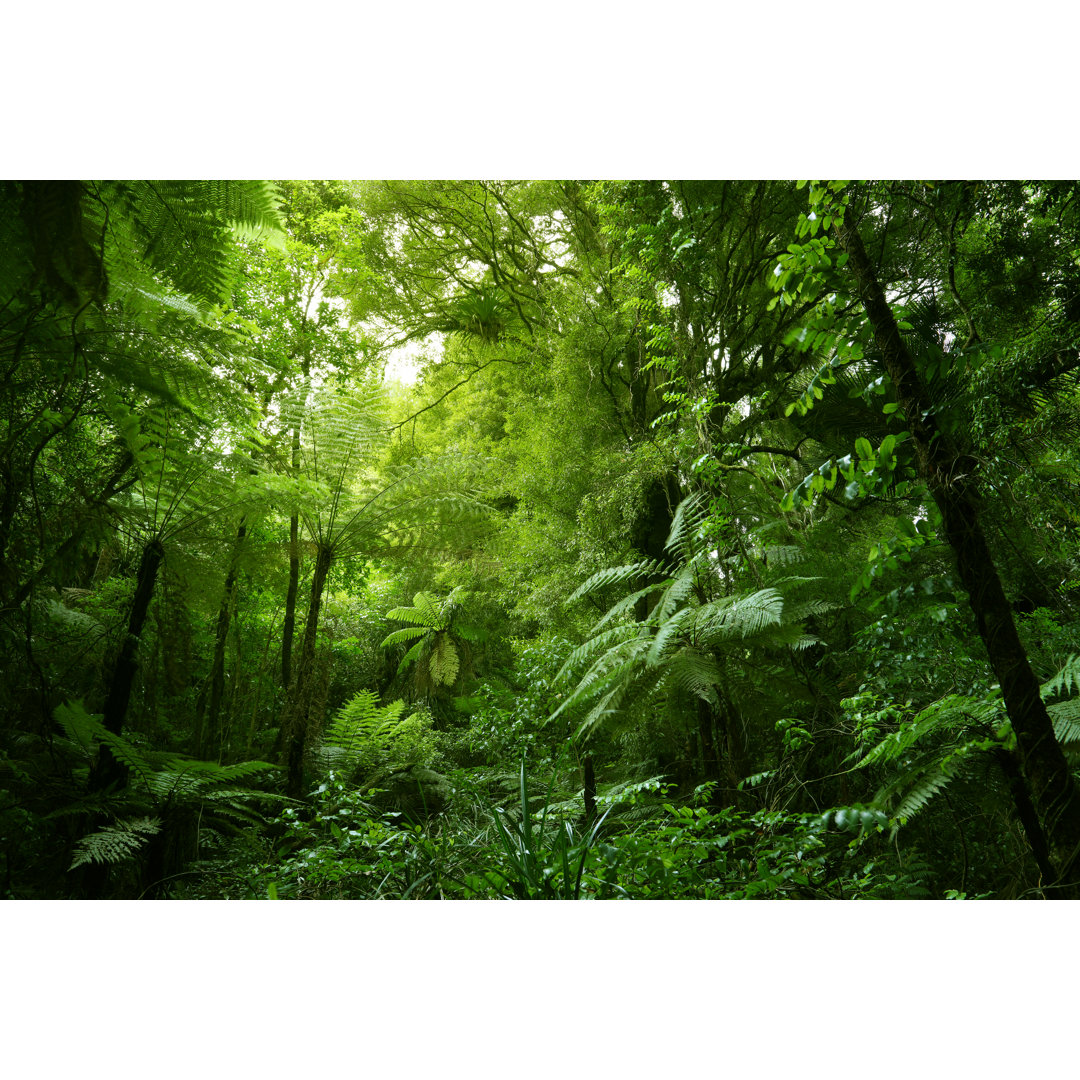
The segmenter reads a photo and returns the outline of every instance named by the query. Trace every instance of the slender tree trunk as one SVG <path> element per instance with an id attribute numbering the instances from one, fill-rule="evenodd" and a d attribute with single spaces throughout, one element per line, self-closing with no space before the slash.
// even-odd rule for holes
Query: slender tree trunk
<path id="1" fill-rule="evenodd" d="M 333 559 L 333 550 L 323 545 L 318 550 L 312 580 L 310 601 L 300 655 L 293 678 L 281 728 L 282 763 L 287 766 L 287 793 L 298 797 L 302 788 L 304 759 L 310 734 L 311 721 L 310 712 L 315 669 L 315 648 L 322 594 Z"/>
<path id="2" fill-rule="evenodd" d="M 1040 824 L 1026 783 L 1015 758 L 1015 754 L 1002 746 L 995 751 L 995 757 L 1007 780 L 1018 818 L 1041 874 L 1044 883 L 1053 881 L 1055 873 L 1051 863 L 1047 838 Z"/>
<path id="3" fill-rule="evenodd" d="M 246 522 L 240 521 L 229 568 L 224 585 L 224 593 L 219 609 L 215 630 L 215 645 L 210 676 L 208 698 L 205 705 L 205 717 L 201 698 L 196 719 L 196 756 L 205 759 L 212 755 L 216 747 L 220 753 L 220 714 L 224 688 L 225 654 L 237 584 L 240 553 L 246 536 Z"/>
<path id="4" fill-rule="evenodd" d="M 112 673 L 104 707 L 103 722 L 106 729 L 114 735 L 121 735 L 138 666 L 138 647 L 155 586 L 157 575 L 164 553 L 160 539 L 155 537 L 144 549 L 137 572 L 135 592 L 129 617 L 128 628 Z M 122 787 L 126 779 L 126 769 L 116 760 L 107 747 L 102 746 L 90 780 L 90 791 L 102 790 L 113 784 Z"/>
<path id="5" fill-rule="evenodd" d="M 725 800 L 721 793 L 721 773 L 719 756 L 715 737 L 713 709 L 708 702 L 698 697 L 697 706 L 698 732 L 701 746 L 702 769 L 705 779 L 715 785 L 711 802 L 718 807 L 724 806 Z"/>
<path id="6" fill-rule="evenodd" d="M 298 589 L 300 558 L 299 560 L 299 515 L 295 511 L 290 518 L 289 563 L 289 578 L 282 638 L 282 686 L 287 689 L 291 682 L 291 658 L 295 627 L 295 612 Z M 294 476 L 299 473 L 300 455 L 300 429 L 297 425 L 293 430 L 292 445 L 292 467 Z"/>
<path id="7" fill-rule="evenodd" d="M 1023 772 L 1030 787 L 1034 806 L 1049 843 L 1051 860 L 1059 886 L 1051 895 L 1076 899 L 1080 894 L 1076 862 L 1080 848 L 1080 794 L 1070 772 L 1019 635 L 979 518 L 980 495 L 972 476 L 976 462 L 957 451 L 946 433 L 937 426 L 932 401 L 902 336 L 856 228 L 845 222 L 837 227 L 837 236 L 845 252 L 886 369 L 908 422 L 921 473 L 942 515 L 944 535 L 956 555 L 957 566 L 1017 739 Z"/>

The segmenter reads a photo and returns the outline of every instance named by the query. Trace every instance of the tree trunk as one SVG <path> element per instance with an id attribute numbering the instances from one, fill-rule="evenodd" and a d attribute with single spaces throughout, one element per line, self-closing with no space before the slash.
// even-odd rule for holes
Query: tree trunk
<path id="1" fill-rule="evenodd" d="M 311 722 L 310 712 L 315 668 L 315 646 L 322 595 L 333 558 L 332 548 L 323 546 L 318 549 L 313 575 L 307 620 L 299 658 L 286 705 L 282 723 L 280 743 L 282 750 L 282 762 L 287 768 L 287 793 L 298 797 L 302 789 L 304 759 L 310 734 Z"/>
<path id="2" fill-rule="evenodd" d="M 284 620 L 282 642 L 282 686 L 288 690 L 291 682 L 291 657 L 295 626 L 295 610 L 298 591 L 299 571 L 299 515 L 295 511 L 290 518 L 289 563 L 289 579 Z M 292 467 L 294 475 L 298 475 L 300 462 L 300 429 L 297 425 L 293 430 L 292 443 Z"/>
<path id="3" fill-rule="evenodd" d="M 1019 636 L 979 518 L 980 495 L 972 477 L 975 461 L 959 452 L 936 422 L 933 403 L 901 334 L 856 228 L 845 222 L 836 228 L 887 371 L 907 419 L 921 474 L 942 514 L 944 535 L 956 555 L 957 566 L 1018 742 L 1023 772 L 1031 789 L 1033 802 L 1048 841 L 1058 886 L 1052 894 L 1066 899 L 1080 896 L 1076 870 L 1080 841 L 1080 794 L 1071 775 Z"/>
<path id="4" fill-rule="evenodd" d="M 145 548 L 139 565 L 127 632 L 113 669 L 104 707 L 103 722 L 106 729 L 114 735 L 121 735 L 138 666 L 138 648 L 142 631 L 153 595 L 158 570 L 164 554 L 160 539 L 155 537 Z M 122 786 L 126 781 L 127 771 L 114 757 L 107 747 L 102 746 L 94 769 L 90 778 L 90 791 L 99 791 L 111 785 Z"/>
<path id="5" fill-rule="evenodd" d="M 1041 874 L 1044 883 L 1053 880 L 1055 875 L 1050 859 L 1049 849 L 1046 836 L 1040 824 L 1025 781 L 1013 753 L 1002 746 L 995 751 L 995 757 L 1005 776 L 1008 783 L 1016 812 Z"/>
<path id="6" fill-rule="evenodd" d="M 697 718 L 702 760 L 702 772 L 706 781 L 715 784 L 710 802 L 719 807 L 723 805 L 721 790 L 721 769 L 715 734 L 713 708 L 707 701 L 697 697 Z"/>
<path id="7" fill-rule="evenodd" d="M 215 631 L 215 645 L 209 682 L 208 702 L 205 707 L 205 720 L 202 702 L 197 710 L 195 748 L 197 757 L 207 760 L 217 750 L 220 759 L 220 714 L 224 688 L 224 674 L 226 646 L 236 591 L 240 553 L 246 534 L 246 524 L 242 521 L 238 527 L 233 553 L 224 585 L 224 593 L 219 609 Z"/>

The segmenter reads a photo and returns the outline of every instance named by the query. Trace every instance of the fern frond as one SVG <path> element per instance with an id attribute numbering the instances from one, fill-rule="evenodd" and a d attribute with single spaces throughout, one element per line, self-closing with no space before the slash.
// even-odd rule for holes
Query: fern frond
<path id="1" fill-rule="evenodd" d="M 664 562 L 647 559 L 631 564 L 602 570 L 592 575 L 567 598 L 567 603 L 571 603 L 599 589 L 622 583 L 631 579 L 645 576 L 666 575 L 669 569 Z"/>
<path id="2" fill-rule="evenodd" d="M 671 643 L 678 640 L 688 624 L 693 624 L 695 613 L 694 609 L 688 608 L 682 608 L 676 611 L 659 626 L 645 657 L 645 663 L 653 667 L 660 663 L 663 656 Z"/>
<path id="3" fill-rule="evenodd" d="M 656 624 L 660 624 L 668 620 L 676 609 L 692 592 L 697 568 L 695 562 L 690 562 L 681 567 L 670 582 L 658 602 L 650 620 Z"/>
<path id="4" fill-rule="evenodd" d="M 724 673 L 719 662 L 706 654 L 690 649 L 679 650 L 673 659 L 665 679 L 677 692 L 684 692 L 712 703 L 716 702 L 716 687 L 722 684 Z"/>
<path id="5" fill-rule="evenodd" d="M 702 623 L 699 628 L 702 636 L 708 640 L 717 641 L 738 637 L 745 638 L 758 633 L 767 627 L 780 625 L 783 613 L 784 601 L 782 594 L 774 588 L 767 588 L 742 597 L 726 598 L 702 608 Z"/>
<path id="6" fill-rule="evenodd" d="M 407 627 L 393 632 L 386 637 L 380 642 L 379 647 L 384 648 L 406 641 L 410 641 L 424 636 L 430 632 L 429 628 L 425 626 L 419 626 L 417 627 Z M 396 609 L 399 611 L 404 609 Z"/>
<path id="7" fill-rule="evenodd" d="M 634 610 L 639 600 L 664 589 L 668 583 L 662 582 L 648 585 L 628 595 L 611 607 L 591 629 L 594 634 L 610 623 Z"/>
<path id="8" fill-rule="evenodd" d="M 340 708 L 328 724 L 323 736 L 324 767 L 349 766 L 372 744 L 391 738 L 401 722 L 406 705 L 404 701 L 398 700 L 380 707 L 378 695 L 371 690 L 361 690 Z"/>
<path id="9" fill-rule="evenodd" d="M 441 627 L 445 621 L 445 617 L 440 605 L 433 596 L 424 592 L 418 592 L 414 597 L 414 607 L 417 614 L 424 625 Z"/>
<path id="10" fill-rule="evenodd" d="M 616 697 L 620 700 L 638 674 L 639 658 L 632 652 L 611 650 L 597 661 L 581 678 L 575 688 L 566 697 L 552 715 L 552 720 L 566 710 L 580 703 L 600 697 L 601 701 L 588 716 L 586 722 L 597 712 L 604 712 Z"/>
<path id="11" fill-rule="evenodd" d="M 1052 721 L 1057 741 L 1067 750 L 1074 751 L 1080 748 L 1080 697 L 1076 697 L 1061 702 L 1048 704 L 1047 709 Z"/>
<path id="12" fill-rule="evenodd" d="M 415 643 L 405 654 L 400 662 L 397 670 L 397 674 L 402 674 L 408 667 L 412 663 L 418 659 L 425 643 L 423 639 Z"/>
<path id="13" fill-rule="evenodd" d="M 456 647 L 447 632 L 439 632 L 435 637 L 429 662 L 429 667 L 433 683 L 437 686 L 444 685 L 452 685 L 457 677 L 460 663 L 460 659 Z"/>
<path id="14" fill-rule="evenodd" d="M 693 556 L 701 526 L 708 514 L 707 502 L 701 494 L 693 494 L 682 501 L 675 510 L 665 547 L 680 562 L 690 562 Z"/>
<path id="15" fill-rule="evenodd" d="M 904 824 L 927 804 L 933 796 L 945 788 L 953 778 L 953 774 L 939 767 L 926 774 L 905 796 L 892 816 L 893 823 Z"/>
<path id="16" fill-rule="evenodd" d="M 154 817 L 142 817 L 134 819 L 120 820 L 114 825 L 83 837 L 76 845 L 70 871 L 88 863 L 116 864 L 134 856 L 148 841 L 150 837 L 161 832 L 161 819 Z"/>
<path id="17" fill-rule="evenodd" d="M 893 761 L 907 754 L 926 737 L 943 733 L 954 734 L 976 725 L 988 728 L 1000 721 L 1004 710 L 1000 701 L 956 695 L 948 695 L 919 712 L 915 717 L 887 736 L 865 754 L 855 767 L 862 768 L 868 765 Z"/>
<path id="18" fill-rule="evenodd" d="M 786 566 L 801 561 L 805 556 L 804 549 L 796 545 L 772 545 L 763 548 L 763 553 L 770 567 L 777 567 Z"/>
<path id="19" fill-rule="evenodd" d="M 267 772 L 279 771 L 280 766 L 268 762 L 256 760 L 250 760 L 226 766 L 219 766 L 216 775 L 216 779 L 226 782 L 245 778 Z"/>
<path id="20" fill-rule="evenodd" d="M 1041 687 L 1041 695 L 1044 700 L 1054 696 L 1063 695 L 1068 695 L 1080 690 L 1080 656 L 1072 653 L 1059 671 Z"/>
<path id="21" fill-rule="evenodd" d="M 145 787 L 149 787 L 151 777 L 155 775 L 155 770 L 142 752 L 127 739 L 109 732 L 102 726 L 98 738 L 101 743 L 107 746 L 117 761 L 128 768 L 142 783 Z"/>
<path id="22" fill-rule="evenodd" d="M 60 627 L 82 635 L 92 640 L 105 634 L 107 630 L 99 621 L 80 611 L 70 608 L 63 604 L 53 600 L 46 600 L 43 606 L 47 617 Z"/>
<path id="23" fill-rule="evenodd" d="M 573 673 L 598 652 L 608 649 L 613 643 L 619 647 L 626 642 L 640 639 L 645 649 L 651 639 L 646 629 L 637 624 L 619 624 L 596 635 L 571 652 L 555 677 L 553 681 L 556 686 L 562 685 L 573 676 Z"/>
<path id="24" fill-rule="evenodd" d="M 93 754 L 99 741 L 98 734 L 105 729 L 100 714 L 88 714 L 81 700 L 60 704 L 54 709 L 53 716 L 71 742 L 87 755 Z"/>

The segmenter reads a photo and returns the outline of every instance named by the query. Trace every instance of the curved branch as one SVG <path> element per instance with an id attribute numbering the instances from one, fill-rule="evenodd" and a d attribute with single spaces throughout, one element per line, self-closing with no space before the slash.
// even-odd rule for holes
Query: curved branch
<path id="1" fill-rule="evenodd" d="M 526 361 L 518 361 L 505 358 L 493 358 L 472 370 L 468 375 L 446 391 L 438 398 L 400 422 L 390 426 L 389 432 L 397 431 L 411 423 L 421 415 L 440 404 L 453 392 L 470 381 L 472 377 L 492 364 L 500 362 L 516 365 L 524 365 Z"/>

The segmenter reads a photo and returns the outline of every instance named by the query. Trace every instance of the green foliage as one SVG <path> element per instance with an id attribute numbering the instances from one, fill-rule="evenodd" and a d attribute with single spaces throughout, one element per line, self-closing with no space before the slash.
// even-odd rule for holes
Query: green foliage
<path id="1" fill-rule="evenodd" d="M 478 629 L 463 624 L 457 619 L 461 609 L 459 590 L 455 590 L 441 601 L 425 592 L 415 594 L 412 608 L 395 608 L 385 614 L 388 620 L 414 624 L 387 635 L 380 645 L 384 648 L 408 641 L 415 642 L 404 655 L 398 667 L 399 674 L 415 662 L 417 666 L 416 684 L 422 695 L 457 682 L 462 663 L 462 653 L 467 647 L 467 642 L 482 640 L 485 635 Z"/>
<path id="2" fill-rule="evenodd" d="M 681 560 L 674 572 L 616 602 L 593 627 L 589 639 L 569 655 L 556 680 L 564 684 L 575 683 L 552 717 L 579 705 L 588 707 L 579 726 L 579 734 L 586 734 L 621 715 L 630 703 L 644 696 L 677 703 L 681 698 L 696 698 L 710 705 L 718 704 L 717 689 L 731 680 L 733 672 L 721 661 L 722 656 L 738 664 L 752 647 L 804 647 L 814 640 L 784 618 L 784 597 L 773 587 L 740 595 L 705 598 L 714 585 L 712 556 L 700 532 L 704 512 L 699 501 L 692 498 L 682 505 L 673 522 L 666 548 Z M 594 574 L 574 596 L 587 595 L 601 585 L 625 581 L 644 564 Z M 630 621 L 631 611 L 643 600 L 652 604 L 644 620 Z"/>
<path id="3" fill-rule="evenodd" d="M 74 779 L 84 785 L 94 769 L 100 767 L 101 754 L 108 753 L 126 772 L 126 784 L 106 793 L 68 791 L 68 800 L 53 811 L 50 817 L 96 821 L 104 811 L 112 820 L 108 826 L 95 828 L 76 841 L 70 870 L 92 863 L 112 864 L 133 860 L 143 853 L 152 836 L 184 833 L 187 824 L 196 818 L 207 836 L 233 834 L 240 828 L 262 823 L 259 804 L 280 799 L 276 794 L 248 786 L 253 778 L 278 771 L 267 762 L 249 761 L 226 765 L 192 759 L 180 754 L 144 749 L 129 738 L 106 731 L 99 715 L 89 713 L 79 701 L 59 705 L 53 715 L 64 735 L 53 740 L 54 752 L 69 754 L 75 767 Z"/>
<path id="4" fill-rule="evenodd" d="M 500 895 L 518 899 L 553 899 L 576 900 L 582 898 L 582 885 L 586 862 L 601 833 L 606 814 L 580 834 L 569 821 L 554 820 L 549 827 L 550 787 L 538 820 L 534 822 L 528 794 L 525 758 L 522 754 L 519 776 L 519 813 L 516 820 L 509 820 L 500 807 L 495 809 L 494 820 L 502 857 L 499 863 L 486 869 L 483 876 L 496 887 Z M 478 883 L 470 880 L 471 887 L 478 888 Z"/>
<path id="5" fill-rule="evenodd" d="M 160 833 L 162 824 L 159 818 L 142 817 L 138 818 L 118 820 L 113 826 L 84 836 L 76 845 L 73 859 L 69 869 L 74 870 L 80 866 L 94 862 L 104 864 L 115 864 L 134 857 L 144 846 L 150 837 Z"/>
<path id="6" fill-rule="evenodd" d="M 1031 782 L 1003 707 L 919 454 L 918 425 L 931 422 L 959 454 L 947 485 L 978 482 L 977 508 L 1033 671 L 1070 768 L 1080 762 L 1080 638 L 1076 608 L 1080 409 L 1076 183 L 657 181 L 249 182 L 121 181 L 0 184 L 0 657 L 0 884 L 12 897 L 149 895 L 308 898 L 805 898 L 1029 895 L 1038 885 L 1037 833 L 1022 810 Z M 844 246 L 858 227 L 926 395 L 924 410 L 890 380 Z M 427 768 L 453 796 L 419 826 L 392 804 Z M 388 392 L 378 381 L 404 342 L 417 380 Z M 268 754 L 290 762 L 285 810 L 273 765 L 243 759 Z M 111 692 L 124 657 L 125 707 Z M 217 762 L 186 756 L 192 746 L 212 746 Z"/>
<path id="7" fill-rule="evenodd" d="M 859 756 L 855 768 L 862 769 L 884 765 L 891 774 L 875 795 L 873 802 L 875 808 L 889 811 L 894 832 L 922 810 L 932 798 L 989 752 L 1008 747 L 1013 743 L 1012 731 L 999 699 L 948 695 L 902 721 L 897 728 Z"/>
<path id="8" fill-rule="evenodd" d="M 348 776 L 369 775 L 379 770 L 417 762 L 435 764 L 443 752 L 431 727 L 430 715 L 418 709 L 405 718 L 406 702 L 399 700 L 380 707 L 377 693 L 365 690 L 357 693 L 340 708 L 327 726 L 316 754 L 319 769 L 324 773 L 335 771 Z"/>
<path id="9" fill-rule="evenodd" d="M 518 758 L 524 751 L 532 762 L 550 763 L 557 759 L 571 731 L 565 724 L 549 722 L 558 697 L 554 684 L 556 676 L 572 649 L 570 643 L 563 638 L 551 637 L 517 644 L 514 670 L 503 677 L 484 680 L 469 699 L 463 703 L 470 713 L 468 727 L 459 739 L 467 760 L 477 759 L 489 765 Z"/>
<path id="10" fill-rule="evenodd" d="M 421 827 L 404 828 L 392 823 L 356 788 L 331 772 L 310 796 L 306 814 L 291 806 L 272 824 L 278 838 L 255 866 L 241 862 L 231 874 L 227 869 L 220 887 L 242 897 L 289 899 L 410 899 L 439 898 L 456 885 L 457 858 L 453 843 L 425 833 Z"/>

